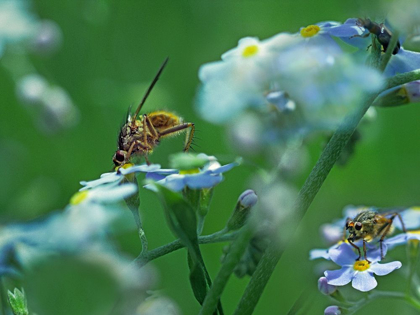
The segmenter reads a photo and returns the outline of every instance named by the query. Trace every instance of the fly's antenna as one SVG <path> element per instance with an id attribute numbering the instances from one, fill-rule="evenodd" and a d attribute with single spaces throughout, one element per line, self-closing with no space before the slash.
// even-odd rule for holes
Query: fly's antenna
<path id="1" fill-rule="evenodd" d="M 169 57 L 167 57 L 161 66 L 155 77 L 146 92 L 137 109 L 135 113 L 132 117 L 131 123 L 133 126 L 139 113 L 142 107 L 151 91 L 158 80 L 169 59 Z"/>

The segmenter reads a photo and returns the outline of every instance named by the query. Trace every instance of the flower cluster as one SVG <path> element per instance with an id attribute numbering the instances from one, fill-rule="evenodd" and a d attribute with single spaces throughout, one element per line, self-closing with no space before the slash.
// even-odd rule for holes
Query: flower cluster
<path id="1" fill-rule="evenodd" d="M 366 60 L 370 58 L 371 37 L 359 19 L 351 18 L 341 24 L 337 22 L 323 22 L 301 28 L 296 34 L 281 33 L 264 40 L 253 37 L 246 37 L 239 40 L 237 47 L 222 54 L 221 60 L 205 64 L 200 68 L 199 75 L 202 85 L 197 97 L 197 109 L 203 118 L 214 123 L 229 123 L 233 130 L 234 141 L 242 147 L 257 144 L 264 146 L 298 137 L 307 137 L 315 132 L 324 132 L 335 129 L 342 119 L 370 93 L 376 93 L 383 89 L 383 82 L 386 77 L 420 68 L 420 54 L 400 48 L 397 54 L 392 56 L 383 74 L 373 66 L 367 65 Z M 415 102 L 418 98 L 418 87 L 413 84 L 403 88 L 406 95 L 404 103 Z M 402 105 L 394 97 L 389 106 Z M 245 113 L 246 109 L 257 114 L 254 118 Z"/>

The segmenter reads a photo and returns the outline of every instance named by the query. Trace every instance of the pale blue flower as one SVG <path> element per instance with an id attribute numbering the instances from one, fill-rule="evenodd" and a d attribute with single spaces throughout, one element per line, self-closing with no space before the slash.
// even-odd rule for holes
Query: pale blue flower
<path id="1" fill-rule="evenodd" d="M 320 46 L 331 47 L 341 50 L 336 42 L 333 38 L 334 37 L 346 40 L 348 38 L 353 37 L 357 37 L 363 34 L 363 30 L 355 24 L 355 19 L 349 19 L 343 24 L 336 22 L 331 21 L 316 23 L 315 25 L 311 25 L 307 27 L 301 28 L 300 34 L 305 40 L 307 44 Z"/>
<path id="2" fill-rule="evenodd" d="M 383 77 L 378 71 L 365 65 L 348 54 L 343 53 L 332 45 L 329 50 L 322 46 L 306 46 L 299 45 L 281 53 L 278 57 L 276 68 L 278 75 L 276 81 L 280 90 L 285 91 L 290 98 L 297 103 L 297 107 L 304 117 L 304 121 L 314 129 L 335 129 L 342 120 L 363 98 L 366 94 L 379 90 L 383 84 Z"/>
<path id="3" fill-rule="evenodd" d="M 400 215 L 404 224 L 406 230 L 412 230 L 419 229 L 420 227 L 420 208 L 418 207 L 411 207 L 399 212 Z M 402 227 L 400 219 L 396 216 L 393 221 L 393 226 L 400 230 L 403 230 Z"/>
<path id="4" fill-rule="evenodd" d="M 380 253 L 373 255 L 370 251 L 369 260 L 371 262 L 363 261 L 356 261 L 357 256 L 349 244 L 343 243 L 341 246 L 335 249 L 331 249 L 330 254 L 331 260 L 343 268 L 331 271 L 327 270 L 324 274 L 328 281 L 328 284 L 338 286 L 342 286 L 352 282 L 353 288 L 363 292 L 369 291 L 373 289 L 377 286 L 377 282 L 373 274 L 380 276 L 386 275 L 401 267 L 401 262 L 397 261 L 381 264 L 377 263 L 381 258 Z"/>
<path id="5" fill-rule="evenodd" d="M 83 187 L 79 190 L 85 190 L 94 188 L 103 185 L 111 184 L 116 185 L 120 184 L 124 180 L 125 176 L 130 174 L 143 173 L 152 173 L 158 171 L 165 173 L 173 173 L 177 170 L 171 170 L 161 169 L 161 166 L 158 164 L 153 164 L 149 165 L 145 164 L 139 165 L 132 165 L 126 164 L 130 167 L 125 168 L 123 167 L 117 171 L 105 173 L 101 175 L 99 179 L 94 180 L 90 181 L 81 181 L 80 183 Z"/>
<path id="6" fill-rule="evenodd" d="M 191 189 L 197 189 L 210 188 L 220 183 L 223 179 L 223 173 L 229 171 L 234 167 L 239 165 L 239 163 L 235 162 L 228 164 L 222 166 L 214 156 L 206 156 L 208 159 L 208 163 L 204 167 L 200 169 L 181 171 L 177 174 L 171 174 L 166 176 L 163 174 L 164 178 L 158 171 L 151 175 L 153 176 L 147 176 L 148 179 L 158 179 L 156 182 L 174 191 L 181 191 L 184 187 L 188 187 Z M 155 190 L 154 184 L 149 184 L 144 187 L 153 190 Z"/>
<path id="7" fill-rule="evenodd" d="M 420 235 L 419 231 L 410 231 L 406 233 L 402 233 L 390 238 L 384 240 L 384 244 L 388 246 L 389 248 L 393 248 L 396 246 L 400 245 L 405 244 L 410 240 L 415 240 L 420 241 Z"/>
<path id="8" fill-rule="evenodd" d="M 345 241 L 338 241 L 338 242 L 334 244 L 327 249 L 314 249 L 310 251 L 310 258 L 308 259 L 312 260 L 322 258 L 327 260 L 331 260 L 331 254 L 332 250 L 338 249 L 343 244 L 349 244 Z M 380 248 L 376 245 L 371 243 L 366 243 L 368 254 L 369 259 L 371 255 L 373 256 L 380 255 Z M 363 244 L 361 239 L 353 243 L 360 248 L 362 248 Z M 385 256 L 387 252 L 387 248 L 386 244 L 383 244 L 383 255 Z"/>

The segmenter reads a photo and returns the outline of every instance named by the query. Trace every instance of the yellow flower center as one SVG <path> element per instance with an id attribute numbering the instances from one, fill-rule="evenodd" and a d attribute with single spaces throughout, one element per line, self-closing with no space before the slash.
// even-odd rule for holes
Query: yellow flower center
<path id="1" fill-rule="evenodd" d="M 124 176 L 127 181 L 130 182 L 134 183 L 135 179 L 135 173 L 131 173 Z M 121 166 L 117 166 L 115 169 L 115 171 L 118 171 L 119 168 L 128 169 L 134 166 L 134 164 L 132 163 L 127 163 Z"/>
<path id="2" fill-rule="evenodd" d="M 242 56 L 246 58 L 250 57 L 256 54 L 259 50 L 258 46 L 256 45 L 251 45 L 246 47 L 245 47 L 243 51 L 242 52 Z"/>
<path id="3" fill-rule="evenodd" d="M 127 169 L 135 165 L 132 163 L 127 163 L 123 165 L 122 168 Z"/>
<path id="4" fill-rule="evenodd" d="M 84 191 L 79 191 L 77 192 L 71 197 L 70 202 L 71 205 L 77 205 L 84 201 L 88 195 L 88 191 L 86 190 L 82 190 Z"/>
<path id="5" fill-rule="evenodd" d="M 363 261 L 356 261 L 354 264 L 354 270 L 360 271 L 364 271 L 370 268 L 370 264 L 365 260 L 361 260 Z"/>
<path id="6" fill-rule="evenodd" d="M 318 33 L 321 29 L 318 25 L 310 25 L 306 27 L 301 29 L 300 34 L 305 38 L 312 37 Z"/>
<path id="7" fill-rule="evenodd" d="M 180 170 L 179 174 L 181 175 L 185 175 L 196 174 L 200 172 L 201 171 L 197 168 L 198 169 L 184 170 Z"/>

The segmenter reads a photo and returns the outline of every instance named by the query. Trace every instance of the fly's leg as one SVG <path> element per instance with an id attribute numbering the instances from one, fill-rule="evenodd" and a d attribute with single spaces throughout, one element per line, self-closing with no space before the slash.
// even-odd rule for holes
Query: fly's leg
<path id="1" fill-rule="evenodd" d="M 153 138 L 159 138 L 159 135 L 157 131 L 150 120 L 150 119 L 145 113 L 143 116 L 143 121 L 145 121 L 147 125 L 148 129 L 148 130 Z"/>
<path id="2" fill-rule="evenodd" d="M 367 241 L 363 240 L 363 247 L 364 257 L 366 261 L 370 264 L 371 262 L 367 259 L 367 255 L 366 242 Z M 359 254 L 360 256 L 360 252 L 359 250 Z"/>
<path id="3" fill-rule="evenodd" d="M 186 140 L 184 147 L 184 152 L 188 152 L 192 142 L 195 130 L 195 126 L 194 123 L 182 123 L 182 124 L 169 128 L 160 132 L 160 136 L 164 136 L 181 131 L 186 130 L 184 129 L 190 128 L 190 131 L 187 133 Z"/>
<path id="4" fill-rule="evenodd" d="M 358 34 L 350 36 L 349 39 L 356 37 L 366 38 L 367 37 L 371 34 L 369 32 L 366 34 L 362 35 L 358 35 Z"/>
<path id="5" fill-rule="evenodd" d="M 143 141 L 145 149 L 144 151 L 145 151 L 144 157 L 147 164 L 148 165 L 152 164 L 149 162 L 148 157 L 149 150 L 153 149 L 152 148 L 150 144 L 148 143 L 147 138 L 148 134 L 150 133 L 152 137 L 156 139 L 157 138 L 159 137 L 157 132 L 156 130 L 150 121 L 149 117 L 145 114 L 144 113 L 142 122 L 143 124 Z"/>
<path id="6" fill-rule="evenodd" d="M 400 214 L 399 213 L 395 213 L 395 217 L 396 215 L 399 219 L 402 226 L 402 229 L 404 233 L 407 233 L 407 231 L 405 227 L 404 223 Z"/>
<path id="7" fill-rule="evenodd" d="M 404 233 L 407 233 L 405 226 L 401 217 L 399 213 L 394 213 L 388 220 L 388 226 L 386 227 L 381 235 L 380 241 L 381 255 L 381 259 L 384 259 L 383 252 L 383 241 L 389 232 L 392 225 L 393 221 L 395 218 L 396 217 L 398 217 L 401 223 Z"/>
<path id="8" fill-rule="evenodd" d="M 132 144 L 131 144 L 126 156 L 126 160 L 128 161 L 135 147 L 138 147 L 147 152 L 148 148 L 142 144 L 138 139 L 137 141 L 133 141 Z M 146 160 L 147 162 L 147 159 Z"/>
<path id="9" fill-rule="evenodd" d="M 361 252 L 359 247 L 352 242 L 353 241 L 348 240 L 349 244 L 355 248 L 357 249 L 359 255 L 357 259 L 356 257 L 356 261 L 359 261 L 361 257 Z M 366 257 L 366 254 L 365 255 Z"/>

